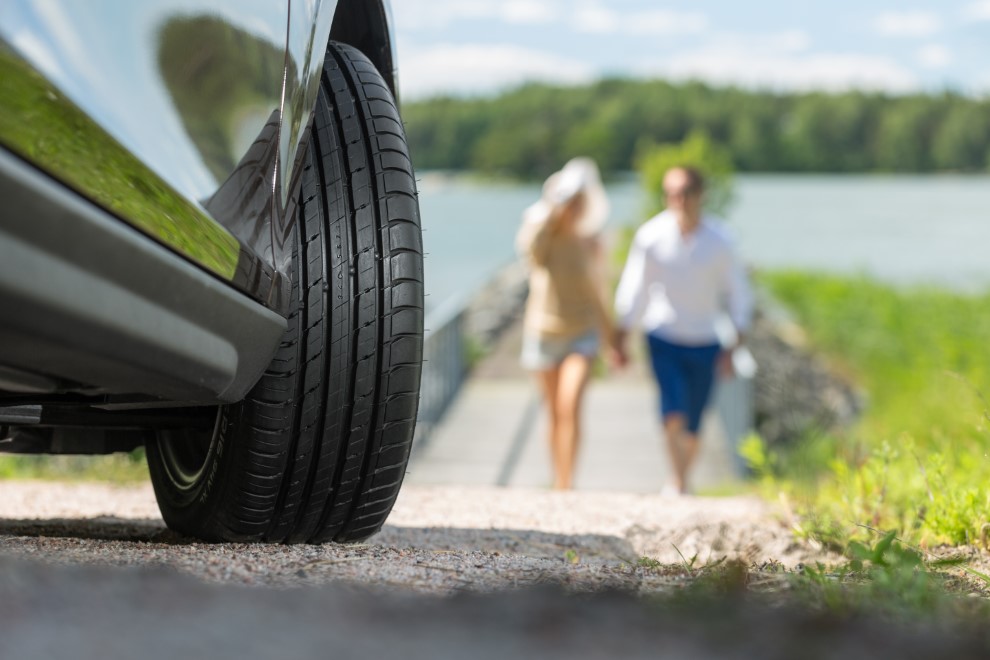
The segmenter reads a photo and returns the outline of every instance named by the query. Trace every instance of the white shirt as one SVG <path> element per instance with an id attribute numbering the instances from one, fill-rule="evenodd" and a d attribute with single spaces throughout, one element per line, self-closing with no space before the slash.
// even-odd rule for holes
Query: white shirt
<path id="1" fill-rule="evenodd" d="M 719 343 L 719 325 L 727 310 L 738 332 L 748 329 L 752 312 L 752 292 L 730 236 L 711 219 L 704 217 L 694 232 L 683 237 L 674 212 L 664 211 L 641 226 L 635 235 L 616 295 L 615 306 L 620 326 L 627 330 L 639 324 L 647 332 L 676 343 L 687 345 L 701 345 Z"/>

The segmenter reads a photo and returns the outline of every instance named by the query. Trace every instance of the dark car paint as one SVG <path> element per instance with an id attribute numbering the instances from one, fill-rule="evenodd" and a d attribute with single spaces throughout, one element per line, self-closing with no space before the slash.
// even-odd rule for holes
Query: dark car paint
<path id="1" fill-rule="evenodd" d="M 287 290 L 288 239 L 293 228 L 292 193 L 304 154 L 301 145 L 313 111 L 326 42 L 330 37 L 362 48 L 394 88 L 394 57 L 386 0 L 210 0 L 202 2 L 183 0 L 119 0 L 95 3 L 76 0 L 55 0 L 43 4 L 22 0 L 9 0 L 0 5 L 0 144 L 128 223 L 284 316 Z"/>

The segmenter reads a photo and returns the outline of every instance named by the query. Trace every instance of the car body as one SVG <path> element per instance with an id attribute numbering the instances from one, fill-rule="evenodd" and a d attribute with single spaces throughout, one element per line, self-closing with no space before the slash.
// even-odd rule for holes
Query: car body
<path id="1" fill-rule="evenodd" d="M 379 2 L 217 1 L 194 3 L 171 0 L 95 3 L 61 0 L 53 2 L 7 2 L 0 7 L 0 52 L 6 60 L 0 107 L 0 142 L 7 150 L 5 168 L 24 171 L 24 160 L 46 176 L 76 194 L 143 232 L 222 284 L 233 287 L 271 313 L 256 308 L 252 311 L 269 325 L 267 355 L 249 340 L 223 340 L 235 329 L 188 329 L 191 342 L 201 333 L 204 352 L 188 346 L 154 347 L 154 337 L 119 337 L 107 323 L 116 313 L 93 303 L 85 311 L 95 342 L 117 347 L 107 359 L 142 363 L 141 386 L 151 393 L 181 399 L 229 401 L 241 398 L 267 363 L 284 326 L 275 316 L 285 313 L 284 241 L 272 238 L 285 232 L 292 176 L 298 170 L 299 138 L 311 117 L 322 52 L 337 19 L 337 30 L 350 34 L 373 33 L 364 46 L 390 80 L 395 78 L 387 6 Z M 36 322 L 22 298 L 0 298 L 0 303 L 17 317 L 4 324 L 5 341 L 0 341 L 0 363 L 8 369 L 7 380 L 16 381 L 15 368 L 31 371 L 37 358 L 48 355 L 40 371 L 87 385 L 87 372 L 95 366 L 109 373 L 99 389 L 128 393 L 136 384 L 112 364 L 93 365 L 93 358 L 57 355 L 37 326 L 79 335 L 81 328 L 73 308 Z M 4 219 L 7 255 L 2 273 L 22 272 L 32 300 L 46 284 L 53 287 L 51 308 L 62 308 L 66 282 L 56 280 L 48 267 L 20 263 L 66 228 L 44 225 L 33 212 Z M 118 273 L 98 273 L 87 287 L 92 291 L 103 283 L 129 289 L 135 270 L 129 266 Z M 106 254 L 80 254 L 67 278 L 87 277 L 93 273 L 86 260 L 106 262 Z M 41 123 L 21 106 L 26 103 L 55 118 Z M 107 166 L 106 176 L 93 176 L 95 152 Z M 141 290 L 133 298 L 153 299 L 163 294 Z M 87 237 L 73 235 L 71 242 L 77 252 Z M 162 310 L 161 326 L 166 326 L 175 309 Z M 74 338 L 51 337 L 62 347 Z M 19 196 L 9 183 L 5 199 Z M 64 303 L 80 302 L 74 291 Z M 119 350 L 120 344 L 135 344 L 131 350 Z M 14 221 L 31 226 L 11 228 Z M 10 337 L 21 328 L 26 336 Z"/>
<path id="2" fill-rule="evenodd" d="M 146 443 L 160 429 L 220 425 L 224 407 L 244 401 L 272 363 L 300 307 L 294 286 L 293 254 L 301 255 L 299 229 L 304 175 L 314 157 L 307 145 L 319 141 L 313 121 L 321 107 L 339 130 L 348 98 L 327 86 L 331 49 L 346 56 L 333 66 L 365 110 L 396 88 L 395 52 L 387 0 L 114 0 L 106 2 L 14 0 L 0 4 L 0 306 L 0 407 L 0 450 L 83 453 L 126 450 Z M 420 249 L 411 229 L 403 245 L 379 257 L 378 268 L 389 283 L 403 253 Z M 367 114 L 365 143 L 377 145 L 396 130 L 377 135 L 377 115 Z M 326 172 L 321 196 L 351 183 Z M 377 184 L 379 208 L 398 205 L 384 182 Z M 376 319 L 392 319 L 388 289 Z M 393 227 L 395 213 L 378 221 L 379 235 Z M 363 209 L 356 201 L 348 207 L 352 224 Z M 379 330 L 382 347 L 399 340 Z M 418 207 L 404 214 L 418 228 Z M 376 175 L 381 182 L 389 169 L 379 163 Z M 335 149 L 352 149 L 347 134 Z M 347 292 L 357 306 L 362 290 Z M 366 250 L 352 254 L 352 269 Z M 411 176 L 407 157 L 399 169 Z M 364 176 L 360 166 L 345 176 Z"/>

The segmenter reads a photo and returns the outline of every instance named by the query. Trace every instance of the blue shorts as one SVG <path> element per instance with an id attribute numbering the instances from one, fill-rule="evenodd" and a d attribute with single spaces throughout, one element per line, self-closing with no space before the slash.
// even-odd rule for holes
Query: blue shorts
<path id="1" fill-rule="evenodd" d="M 537 371 L 549 370 L 561 364 L 568 355 L 577 354 L 593 359 L 599 351 L 599 335 L 593 331 L 580 336 L 568 339 L 541 337 L 534 335 L 524 335 L 521 359 L 522 366 L 527 369 Z"/>
<path id="2" fill-rule="evenodd" d="M 695 346 L 684 346 L 671 343 L 648 333 L 647 339 L 653 370 L 659 385 L 661 416 L 665 419 L 669 414 L 678 413 L 686 417 L 688 430 L 696 435 L 700 427 L 703 412 L 709 400 L 714 380 L 717 359 L 722 347 L 718 344 Z"/>

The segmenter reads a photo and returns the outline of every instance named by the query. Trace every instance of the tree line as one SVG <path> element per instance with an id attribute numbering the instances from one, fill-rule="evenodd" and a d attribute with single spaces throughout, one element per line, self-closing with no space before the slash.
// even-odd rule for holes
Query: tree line
<path id="1" fill-rule="evenodd" d="M 532 83 L 491 98 L 439 97 L 405 104 L 403 110 L 411 151 L 418 169 L 467 169 L 522 178 L 542 178 L 575 155 L 592 155 L 606 174 L 636 169 L 637 158 L 655 145 L 682 142 L 691 132 L 700 132 L 730 155 L 737 172 L 984 172 L 990 170 L 990 99 L 977 99 L 951 92 L 896 96 L 870 92 L 820 93 L 780 93 L 713 87 L 700 83 L 607 79 L 589 85 L 569 87 Z"/>

